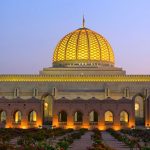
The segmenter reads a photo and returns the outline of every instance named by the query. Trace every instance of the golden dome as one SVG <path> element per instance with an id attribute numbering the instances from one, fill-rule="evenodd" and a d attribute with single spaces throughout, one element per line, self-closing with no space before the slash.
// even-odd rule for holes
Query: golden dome
<path id="1" fill-rule="evenodd" d="M 89 29 L 82 27 L 84 28 L 80 28 L 68 34 L 63 38 L 60 41 L 57 45 L 53 56 L 53 65 L 54 67 L 69 66 L 79 66 L 83 65 L 90 66 L 97 66 L 106 65 L 113 66 L 115 61 L 114 58 L 114 54 L 112 49 L 110 45 L 106 39 L 101 35 Z"/>

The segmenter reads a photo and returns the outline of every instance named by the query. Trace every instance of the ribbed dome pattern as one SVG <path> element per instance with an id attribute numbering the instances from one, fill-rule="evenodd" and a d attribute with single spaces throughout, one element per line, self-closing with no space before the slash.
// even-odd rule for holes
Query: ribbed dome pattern
<path id="1" fill-rule="evenodd" d="M 85 28 L 80 28 L 68 34 L 63 38 L 60 41 L 57 45 L 53 56 L 53 65 L 58 64 L 67 64 L 74 63 L 72 64 L 85 63 L 95 63 L 103 64 L 114 65 L 115 60 L 114 59 L 114 54 L 112 49 L 110 45 L 106 39 L 101 35 L 89 29 Z"/>

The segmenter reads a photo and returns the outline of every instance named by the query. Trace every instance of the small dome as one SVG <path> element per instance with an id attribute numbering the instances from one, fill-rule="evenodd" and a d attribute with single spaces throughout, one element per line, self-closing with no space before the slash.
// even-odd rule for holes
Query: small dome
<path id="1" fill-rule="evenodd" d="M 90 66 L 88 67 L 94 66 L 92 67 L 99 66 L 104 66 L 108 65 L 109 66 L 113 66 L 115 61 L 114 58 L 114 54 L 112 49 L 110 45 L 106 39 L 101 35 L 87 28 L 83 27 L 84 28 L 80 28 L 68 34 L 63 38 L 60 41 L 57 45 L 53 56 L 53 66 L 56 67 L 73 67 L 86 66 Z"/>

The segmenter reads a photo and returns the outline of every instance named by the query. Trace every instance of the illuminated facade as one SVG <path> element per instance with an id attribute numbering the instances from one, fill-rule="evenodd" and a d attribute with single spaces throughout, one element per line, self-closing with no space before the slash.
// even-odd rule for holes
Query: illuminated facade
<path id="1" fill-rule="evenodd" d="M 150 75 L 126 75 L 126 72 L 121 68 L 115 67 L 115 59 L 113 51 L 107 40 L 101 35 L 87 28 L 86 29 L 83 23 L 83 27 L 76 30 L 68 34 L 63 38 L 60 41 L 55 48 L 53 58 L 53 67 L 45 68 L 36 75 L 0 75 L 0 96 L 4 105 L 0 105 L 0 120 L 2 125 L 6 127 L 15 127 L 18 123 L 22 122 L 24 117 L 26 118 L 24 122 L 20 127 L 28 128 L 30 122 L 34 122 L 35 128 L 46 122 L 48 123 L 52 120 L 53 125 L 57 127 L 72 128 L 80 128 L 85 127 L 90 129 L 96 127 L 100 129 L 104 129 L 111 127 L 117 130 L 118 129 L 126 127 L 132 127 L 138 125 L 150 126 L 150 99 L 149 95 L 150 85 Z M 30 106 L 30 111 L 23 113 L 24 109 L 24 103 L 28 104 L 30 98 L 33 103 Z M 16 108 L 7 112 L 8 108 L 8 100 L 12 103 L 16 104 Z M 16 99 L 19 98 L 21 103 L 17 107 Z M 38 107 L 34 99 L 41 101 Z M 23 118 L 22 114 L 26 114 Z M 38 111 L 39 108 L 42 111 Z M 36 114 L 40 112 L 40 115 Z"/>
<path id="2" fill-rule="evenodd" d="M 5 97 L 1 97 L 0 100 L 0 127 L 13 128 L 30 128 L 42 126 L 43 122 L 43 101 L 40 100 L 35 98 L 32 98 L 24 100 L 18 97 L 19 98 L 11 99 L 6 99 Z"/>

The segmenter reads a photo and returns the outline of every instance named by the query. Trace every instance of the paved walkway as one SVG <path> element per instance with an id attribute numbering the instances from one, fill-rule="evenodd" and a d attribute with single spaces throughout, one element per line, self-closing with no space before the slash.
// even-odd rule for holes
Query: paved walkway
<path id="1" fill-rule="evenodd" d="M 86 132 L 83 136 L 82 134 L 81 139 L 75 140 L 74 141 L 72 145 L 71 143 L 69 150 L 87 150 L 87 147 L 91 147 L 92 145 L 91 135 L 94 133 L 90 131 L 88 132 Z"/>
<path id="2" fill-rule="evenodd" d="M 102 134 L 102 138 L 105 144 L 112 148 L 116 150 L 130 150 L 130 148 L 128 146 L 121 142 L 117 140 L 107 132 L 105 131 L 103 131 Z M 138 149 L 133 149 L 136 150 Z"/>
<path id="3" fill-rule="evenodd" d="M 54 148 L 58 142 L 65 137 L 66 137 L 73 133 L 74 131 L 73 132 L 64 134 L 65 135 L 57 136 L 53 139 L 54 138 L 47 139 L 47 143 L 53 146 Z"/>

